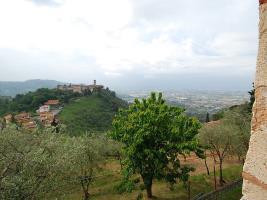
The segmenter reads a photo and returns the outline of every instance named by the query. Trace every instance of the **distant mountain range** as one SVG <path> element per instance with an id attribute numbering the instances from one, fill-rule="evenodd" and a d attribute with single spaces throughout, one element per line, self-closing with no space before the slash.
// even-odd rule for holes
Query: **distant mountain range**
<path id="1" fill-rule="evenodd" d="M 50 88 L 48 89 L 55 88 L 58 84 L 62 84 L 60 82 L 53 80 L 47 80 L 33 79 L 35 80 L 19 81 L 0 81 L 0 96 L 11 96 L 13 97 L 18 94 L 22 94 L 26 93 L 30 91 L 34 91 L 40 88 Z"/>

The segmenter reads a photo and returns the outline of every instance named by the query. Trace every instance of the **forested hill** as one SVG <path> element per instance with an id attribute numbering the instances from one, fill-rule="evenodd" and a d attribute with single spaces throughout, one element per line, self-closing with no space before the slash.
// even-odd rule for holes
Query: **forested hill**
<path id="1" fill-rule="evenodd" d="M 78 135 L 83 134 L 87 132 L 101 132 L 106 131 L 110 129 L 113 118 L 117 112 L 119 108 L 123 108 L 127 107 L 127 103 L 114 95 L 114 93 L 103 90 L 103 91 L 95 93 L 89 96 L 82 97 L 76 98 L 72 100 L 67 104 L 59 115 L 60 119 L 63 124 L 67 125 L 67 130 L 69 134 L 74 135 Z"/>
<path id="2" fill-rule="evenodd" d="M 63 104 L 68 103 L 70 99 L 78 97 L 83 95 L 78 93 L 74 93 L 70 91 L 63 91 L 55 89 L 41 88 L 33 92 L 29 92 L 25 94 L 19 94 L 15 96 L 15 97 L 11 99 L 7 98 L 0 98 L 0 116 L 10 113 L 28 112 L 35 113 L 39 106 L 43 105 L 43 103 L 51 99 L 57 99 Z"/>
<path id="3" fill-rule="evenodd" d="M 18 82 L 20 81 L 0 81 L 0 96 L 11 96 L 13 97 L 17 95 L 18 94 L 22 94 L 26 93 L 30 91 L 34 91 L 38 89 L 39 88 L 55 88 L 60 82 L 53 80 L 42 80 L 36 79 L 34 80 L 30 80 L 24 81 Z"/>
<path id="4" fill-rule="evenodd" d="M 102 132 L 108 130 L 111 126 L 112 120 L 114 116 L 117 112 L 119 108 L 123 108 L 127 107 L 127 102 L 117 97 L 116 96 L 115 92 L 111 91 L 108 89 L 104 89 L 92 92 L 88 92 L 84 94 L 76 93 L 69 91 L 64 91 L 53 89 L 42 88 L 33 92 L 29 92 L 25 94 L 21 94 L 17 95 L 12 99 L 0 98 L 0 117 L 6 115 L 4 114 L 12 113 L 16 114 L 24 111 L 32 113 L 33 116 L 37 115 L 36 110 L 47 101 L 51 99 L 58 99 L 60 102 L 60 106 L 63 108 L 59 116 L 61 122 L 67 126 L 67 131 L 72 135 L 78 135 L 83 134 L 87 132 Z"/>

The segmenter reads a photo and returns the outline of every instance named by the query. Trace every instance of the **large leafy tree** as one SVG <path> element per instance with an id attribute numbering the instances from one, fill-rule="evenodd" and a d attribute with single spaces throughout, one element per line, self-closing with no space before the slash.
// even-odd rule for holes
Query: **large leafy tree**
<path id="1" fill-rule="evenodd" d="M 150 97 L 141 101 L 137 100 L 126 110 L 120 110 L 113 122 L 113 129 L 111 134 L 112 138 L 123 143 L 124 144 L 123 153 L 124 173 L 126 177 L 136 173 L 141 175 L 147 194 L 148 198 L 152 198 L 152 184 L 154 179 L 164 179 L 171 183 L 175 183 L 177 179 L 184 181 L 186 181 L 192 168 L 181 164 L 179 159 L 179 155 L 186 155 L 195 152 L 198 156 L 202 156 L 203 152 L 197 142 L 196 136 L 201 125 L 197 119 L 186 116 L 183 109 L 176 107 L 169 107 L 162 98 L 162 94 L 157 95 L 152 92 Z"/>

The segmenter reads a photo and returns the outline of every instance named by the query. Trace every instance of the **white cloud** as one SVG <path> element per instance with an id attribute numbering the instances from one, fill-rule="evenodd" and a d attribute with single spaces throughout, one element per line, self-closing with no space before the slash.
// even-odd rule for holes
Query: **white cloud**
<path id="1" fill-rule="evenodd" d="M 99 0 L 95 1 L 83 0 L 49 0 L 45 1 L 35 0 L 1 0 L 0 5 L 0 50 L 10 49 L 16 52 L 13 59 L 7 60 L 0 57 L 0 64 L 9 62 L 9 65 L 20 66 L 28 69 L 26 74 L 21 73 L 21 77 L 32 78 L 30 71 L 34 71 L 37 67 L 36 63 L 32 64 L 30 58 L 42 56 L 40 65 L 52 70 L 57 66 L 57 70 L 62 72 L 62 77 L 73 77 L 73 67 L 77 77 L 82 76 L 86 73 L 98 74 L 109 77 L 122 77 L 129 74 L 138 72 L 139 76 L 148 77 L 158 76 L 162 74 L 206 73 L 211 75 L 218 73 L 253 73 L 255 64 L 257 47 L 257 4 L 252 0 L 224 0 L 219 3 L 213 0 L 194 1 L 174 0 Z M 23 64 L 16 61 L 17 51 L 27 55 L 29 60 L 25 60 Z M 12 79 L 12 72 L 6 71 L 4 76 L 0 75 L 0 79 Z M 5 70 L 3 65 L 0 65 L 0 70 Z M 49 77 L 49 69 L 46 73 Z"/>

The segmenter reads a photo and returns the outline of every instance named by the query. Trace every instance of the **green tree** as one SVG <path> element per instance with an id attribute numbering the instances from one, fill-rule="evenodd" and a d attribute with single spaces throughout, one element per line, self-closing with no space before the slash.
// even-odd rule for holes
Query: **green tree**
<path id="1" fill-rule="evenodd" d="M 99 175 L 101 168 L 105 161 L 106 155 L 114 154 L 111 152 L 117 151 L 118 145 L 113 145 L 112 140 L 104 136 L 86 135 L 79 137 L 71 137 L 61 133 L 53 133 L 53 127 L 47 128 L 41 131 L 29 132 L 22 130 L 17 131 L 15 126 L 10 126 L 0 132 L 0 199 L 18 199 L 22 200 L 31 199 L 51 199 L 62 198 L 62 196 L 73 192 L 79 186 L 82 188 L 85 200 L 89 200 L 89 187 Z"/>
<path id="2" fill-rule="evenodd" d="M 216 113 L 212 115 L 212 120 L 215 121 L 222 119 L 224 116 L 224 114 L 225 110 L 221 110 Z"/>
<path id="3" fill-rule="evenodd" d="M 199 156 L 203 157 L 203 152 L 197 141 L 196 136 L 201 125 L 199 121 L 194 118 L 191 118 L 185 115 L 183 109 L 176 107 L 169 107 L 162 98 L 162 94 L 160 92 L 158 96 L 152 92 L 150 97 L 141 101 L 137 99 L 135 101 L 127 110 L 120 110 L 113 122 L 113 128 L 111 134 L 112 138 L 123 143 L 124 144 L 123 151 L 124 176 L 128 177 L 135 173 L 140 174 L 142 178 L 147 194 L 148 198 L 152 198 L 152 185 L 154 179 L 164 179 L 172 184 L 174 184 L 178 178 L 179 179 L 186 182 L 189 176 L 189 172 L 193 170 L 192 168 L 181 164 L 178 156 L 190 154 L 190 152 L 194 152 Z"/>
<path id="4" fill-rule="evenodd" d="M 250 134 L 251 126 L 251 119 L 252 113 L 247 108 L 249 107 L 250 103 L 245 103 L 247 104 L 240 105 L 233 108 L 224 113 L 226 114 L 225 115 L 223 119 L 223 123 L 234 128 L 235 131 L 234 136 L 235 136 L 233 142 L 231 149 L 232 147 L 232 154 L 237 155 L 239 159 L 239 160 L 244 159 L 247 153 L 247 151 L 249 147 Z"/>
<path id="5" fill-rule="evenodd" d="M 92 136 L 86 135 L 79 137 L 73 137 L 72 139 L 67 147 L 69 160 L 69 164 L 70 168 L 69 167 L 68 173 L 74 176 L 73 182 L 72 184 L 81 186 L 83 192 L 83 196 L 84 200 L 89 200 L 90 196 L 89 187 L 100 174 L 101 167 L 105 162 L 105 157 L 108 153 L 110 144 L 108 140 L 104 136 L 90 135 Z"/>
<path id="6" fill-rule="evenodd" d="M 248 105 L 248 108 L 250 112 L 252 112 L 252 108 L 255 101 L 255 89 L 254 84 L 253 82 L 253 86 L 252 90 L 251 90 L 248 92 L 250 96 L 250 101 Z"/>
<path id="7" fill-rule="evenodd" d="M 200 140 L 201 144 L 209 149 L 212 155 L 216 155 L 218 157 L 219 163 L 219 167 L 220 175 L 219 180 L 221 187 L 225 182 L 223 178 L 223 162 L 226 156 L 231 154 L 231 150 L 235 140 L 236 136 L 236 127 L 231 125 L 232 124 L 226 124 L 221 121 L 218 121 L 213 124 L 206 124 L 208 125 L 202 127 L 198 136 L 199 140 Z"/>
<path id="8" fill-rule="evenodd" d="M 206 120 L 205 121 L 206 123 L 210 122 L 210 119 L 208 111 L 206 115 Z"/>
<path id="9" fill-rule="evenodd" d="M 18 131 L 15 127 L 11 126 L 3 130 L 0 135 L 0 199 L 45 199 L 51 191 L 56 196 L 60 196 L 59 191 L 60 193 L 61 184 L 64 185 L 62 181 L 65 176 L 63 174 L 66 164 L 68 160 L 61 150 L 61 147 L 65 140 L 64 136 L 52 134 L 41 134 L 29 133 L 25 131 Z"/>

